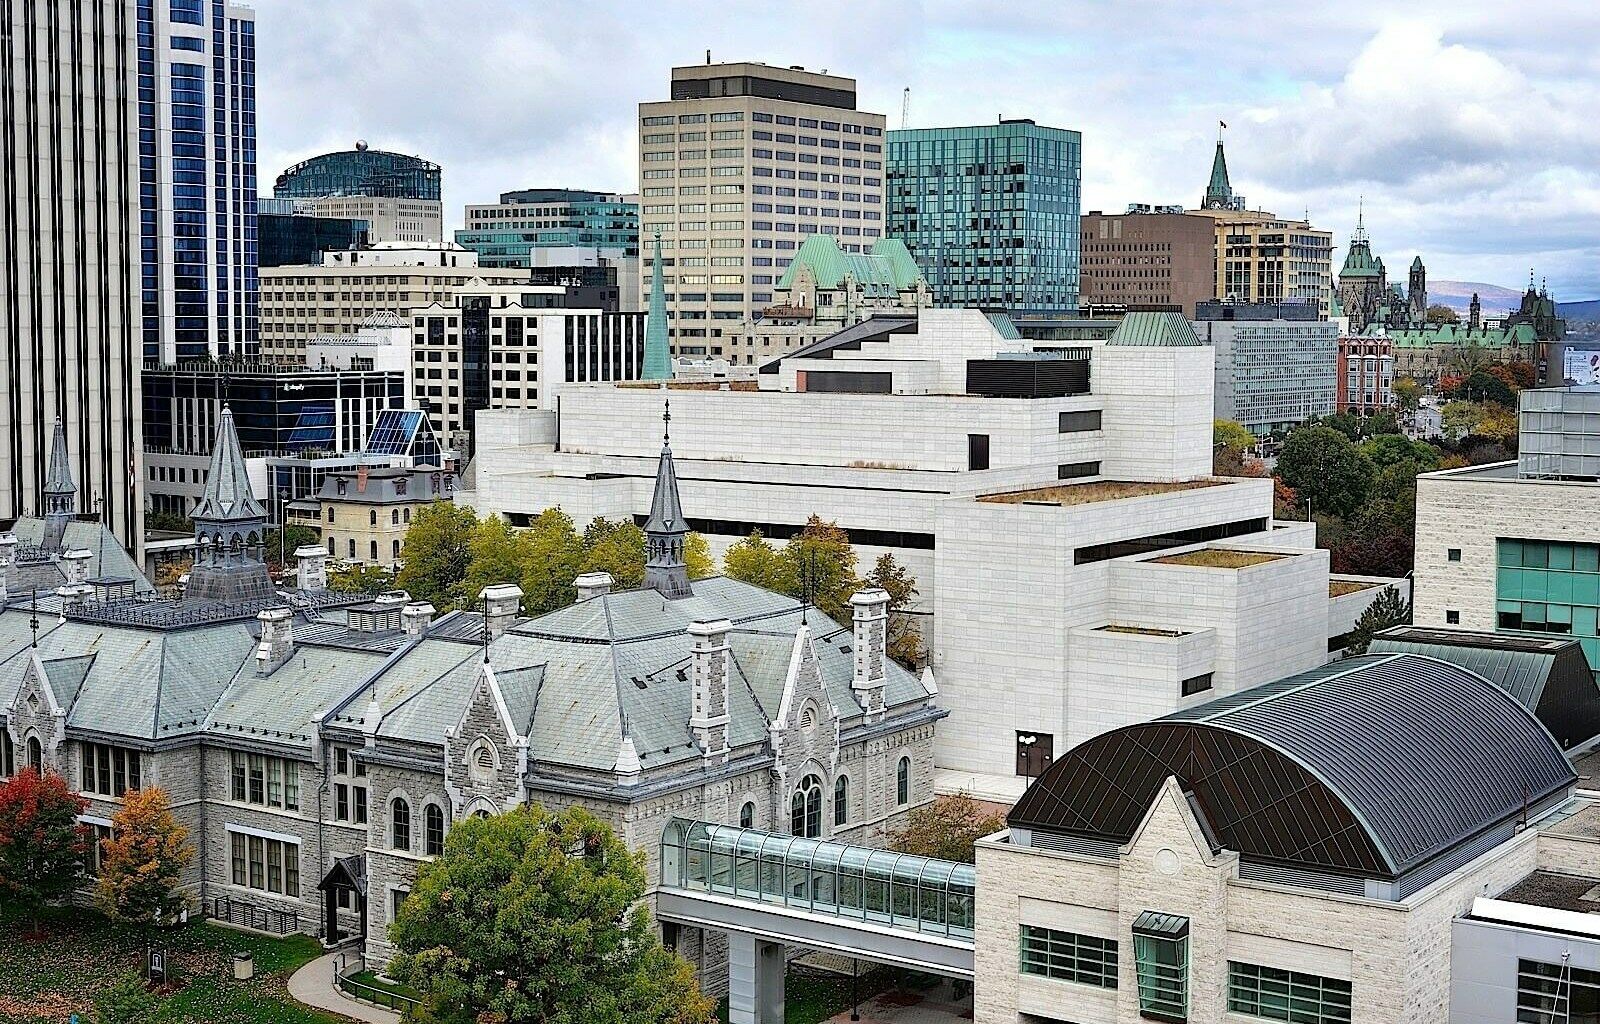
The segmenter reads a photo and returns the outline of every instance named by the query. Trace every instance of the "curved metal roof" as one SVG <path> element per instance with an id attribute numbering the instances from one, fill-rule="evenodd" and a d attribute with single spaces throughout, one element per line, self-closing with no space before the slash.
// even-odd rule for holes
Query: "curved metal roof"
<path id="1" fill-rule="evenodd" d="M 1076 834 L 1119 843 L 1130 839 L 1166 778 L 1173 775 L 1192 794 L 1222 846 L 1245 856 L 1321 870 L 1396 878 L 1570 786 L 1576 779 L 1556 742 L 1534 716 L 1507 692 L 1472 671 L 1430 658 L 1399 653 L 1348 659 L 1090 739 L 1055 762 L 1024 795 L 1007 819 L 1015 827 Z"/>

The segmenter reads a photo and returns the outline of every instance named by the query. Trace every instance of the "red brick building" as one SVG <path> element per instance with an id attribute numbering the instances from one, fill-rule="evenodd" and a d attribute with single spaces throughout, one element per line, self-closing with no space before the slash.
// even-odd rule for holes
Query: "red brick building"
<path id="1" fill-rule="evenodd" d="M 1338 412 L 1374 413 L 1389 410 L 1393 405 L 1394 356 L 1392 342 L 1388 337 L 1364 336 L 1347 336 L 1339 338 L 1336 407 Z"/>

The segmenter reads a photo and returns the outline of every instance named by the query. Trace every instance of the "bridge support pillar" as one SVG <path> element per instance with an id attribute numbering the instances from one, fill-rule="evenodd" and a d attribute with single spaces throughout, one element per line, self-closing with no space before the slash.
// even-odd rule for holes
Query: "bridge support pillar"
<path id="1" fill-rule="evenodd" d="M 764 941 L 746 934 L 728 933 L 729 993 L 729 1024 L 783 1024 L 785 1009 L 785 958 L 783 944 Z"/>

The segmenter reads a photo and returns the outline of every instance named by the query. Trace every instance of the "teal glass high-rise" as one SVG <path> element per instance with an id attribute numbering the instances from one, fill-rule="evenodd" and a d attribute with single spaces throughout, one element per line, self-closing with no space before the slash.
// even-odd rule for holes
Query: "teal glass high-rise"
<path id="1" fill-rule="evenodd" d="M 988 126 L 901 130 L 887 132 L 887 235 L 902 239 L 917 260 L 939 306 L 989 308 L 1036 316 L 1075 313 L 1078 305 L 1081 136 L 1077 131 L 1042 127 L 1029 120 L 1004 120 Z"/>

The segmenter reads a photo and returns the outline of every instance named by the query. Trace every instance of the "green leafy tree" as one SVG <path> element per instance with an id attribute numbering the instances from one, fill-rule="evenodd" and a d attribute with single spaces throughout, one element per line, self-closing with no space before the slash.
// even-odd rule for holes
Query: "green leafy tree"
<path id="1" fill-rule="evenodd" d="M 975 862 L 975 841 L 1004 828 L 1004 816 L 996 809 L 980 804 L 965 792 L 940 797 L 911 811 L 902 830 L 893 835 L 890 848 L 898 852 L 949 861 Z"/>
<path id="2" fill-rule="evenodd" d="M 613 577 L 614 585 L 620 589 L 633 589 L 642 586 L 646 559 L 646 538 L 643 530 L 631 521 L 611 521 L 597 516 L 586 528 L 582 540 L 584 550 L 582 572 L 606 571 Z"/>
<path id="3" fill-rule="evenodd" d="M 73 892 L 78 883 L 87 846 L 87 829 L 77 818 L 88 805 L 85 799 L 70 790 L 61 776 L 52 771 L 42 775 L 31 766 L 0 785 L 0 896 L 35 919 L 42 906 L 61 900 Z"/>
<path id="4" fill-rule="evenodd" d="M 1396 378 L 1392 386 L 1392 393 L 1400 409 L 1406 412 L 1415 412 L 1419 406 L 1423 393 L 1423 387 L 1414 379 L 1408 376 Z"/>
<path id="5" fill-rule="evenodd" d="M 782 551 L 783 566 L 780 590 L 793 596 L 808 596 L 813 604 L 826 615 L 838 622 L 845 623 L 851 620 L 850 597 L 859 586 L 856 570 L 856 555 L 846 532 L 835 524 L 812 514 L 804 529 L 789 540 Z"/>
<path id="6" fill-rule="evenodd" d="M 584 556 L 583 539 L 579 534 L 571 517 L 557 506 L 542 511 L 523 533 L 525 555 L 520 583 L 524 592 L 523 605 L 527 615 L 541 615 L 566 606 L 576 599 L 575 579 L 581 572 Z"/>
<path id="7" fill-rule="evenodd" d="M 189 830 L 175 820 L 165 791 L 153 786 L 124 794 L 122 806 L 113 817 L 113 836 L 101 842 L 101 870 L 96 886 L 96 902 L 109 917 L 129 923 L 146 925 L 163 921 L 174 921 L 187 903 L 178 888 L 182 873 L 195 857 L 195 848 L 189 841 Z"/>
<path id="8" fill-rule="evenodd" d="M 1234 450 L 1241 453 L 1253 447 L 1257 442 L 1255 435 L 1247 428 L 1236 421 L 1224 419 L 1214 419 L 1214 445 Z"/>
<path id="9" fill-rule="evenodd" d="M 724 572 L 730 578 L 769 590 L 786 593 L 785 568 L 781 550 L 769 543 L 758 530 L 729 546 L 723 557 Z"/>
<path id="10" fill-rule="evenodd" d="M 117 977 L 112 984 L 96 992 L 93 1000 L 96 1024 L 152 1024 L 157 1018 L 163 1002 L 137 973 L 126 973 Z"/>
<path id="11" fill-rule="evenodd" d="M 1515 391 L 1505 380 L 1491 372 L 1489 367 L 1474 370 L 1457 391 L 1470 401 L 1494 403 L 1514 410 L 1518 404 Z"/>
<path id="12" fill-rule="evenodd" d="M 470 560 L 470 544 L 478 521 L 472 509 L 452 502 L 438 501 L 417 510 L 406 533 L 402 553 L 403 565 L 395 582 L 416 600 L 432 603 L 441 613 L 462 607 L 461 583 L 465 576 Z"/>
<path id="13" fill-rule="evenodd" d="M 713 1002 L 699 991 L 691 964 L 661 944 L 642 899 L 647 886 L 643 854 L 634 852 L 603 823 L 579 807 L 555 813 L 532 804 L 494 817 L 463 819 L 450 829 L 443 854 L 423 866 L 388 935 L 397 950 L 389 969 L 392 976 L 423 994 L 423 1020 L 472 1022 L 538 1021 L 542 1024 L 712 1024 Z"/>
<path id="14" fill-rule="evenodd" d="M 1363 442 L 1360 448 L 1377 469 L 1381 469 L 1403 463 L 1413 464 L 1418 472 L 1429 471 L 1438 468 L 1439 450 L 1426 442 L 1415 441 L 1398 434 L 1382 434 Z"/>
<path id="15" fill-rule="evenodd" d="M 906 667 L 915 669 L 923 663 L 925 651 L 917 622 L 906 610 L 918 592 L 915 580 L 907 569 L 895 559 L 892 553 L 884 553 L 876 561 L 864 581 L 865 585 L 881 588 L 889 595 L 889 616 L 887 636 L 887 650 L 890 656 Z"/>
<path id="16" fill-rule="evenodd" d="M 328 586 L 333 591 L 353 593 L 373 594 L 394 588 L 396 584 L 395 574 L 388 569 L 381 566 L 362 563 L 348 563 L 329 567 L 327 571 Z"/>
<path id="17" fill-rule="evenodd" d="M 468 546 L 469 558 L 464 576 L 454 587 L 458 607 L 474 607 L 483 588 L 491 585 L 521 582 L 529 556 L 526 537 L 500 517 L 490 517 L 478 522 L 473 530 Z"/>
<path id="18" fill-rule="evenodd" d="M 1298 428 L 1290 434 L 1279 455 L 1276 474 L 1294 491 L 1302 502 L 1310 498 L 1313 510 L 1346 517 L 1364 503 L 1374 472 L 1372 463 L 1346 435 L 1327 425 L 1313 424 Z"/>
<path id="19" fill-rule="evenodd" d="M 1424 320 L 1428 323 L 1437 324 L 1441 323 L 1456 324 L 1460 323 L 1460 316 L 1453 308 L 1439 304 L 1434 304 L 1427 307 Z"/>
<path id="20" fill-rule="evenodd" d="M 1411 604 L 1401 596 L 1397 589 L 1391 586 L 1385 588 L 1361 614 L 1349 636 L 1349 641 L 1345 650 L 1346 655 L 1365 654 L 1375 633 L 1393 626 L 1408 624 L 1411 619 Z"/>
<path id="21" fill-rule="evenodd" d="M 1479 404 L 1462 400 L 1446 402 L 1441 408 L 1441 423 L 1446 435 L 1452 438 L 1457 438 L 1476 433 L 1479 422 L 1483 419 L 1484 409 Z"/>
<path id="22" fill-rule="evenodd" d="M 717 562 L 712 554 L 708 540 L 700 533 L 691 531 L 685 539 L 684 558 L 688 574 L 691 580 L 702 579 L 717 575 Z"/>
<path id="23" fill-rule="evenodd" d="M 145 530 L 185 534 L 194 534 L 194 527 L 192 521 L 186 517 L 174 512 L 158 510 L 152 510 L 145 513 Z"/>
<path id="24" fill-rule="evenodd" d="M 266 534 L 263 550 L 268 563 L 279 568 L 294 566 L 294 553 L 297 547 L 308 545 L 320 545 L 320 539 L 316 532 L 308 527 L 297 524 L 292 524 L 280 529 L 283 535 L 281 548 L 284 556 L 281 565 L 278 558 L 280 547 L 279 536 L 280 528 L 269 529 Z"/>

